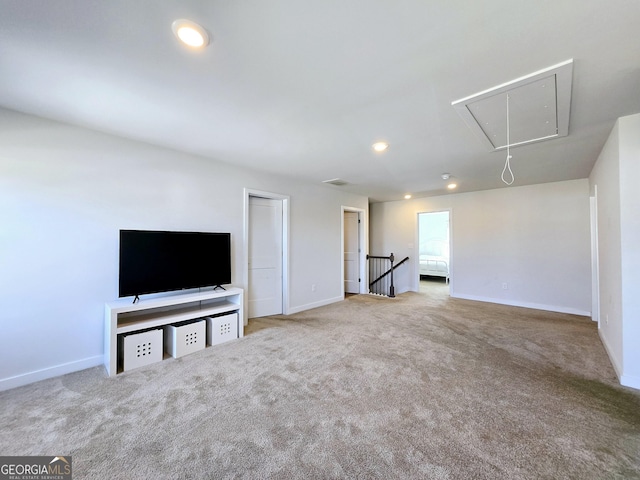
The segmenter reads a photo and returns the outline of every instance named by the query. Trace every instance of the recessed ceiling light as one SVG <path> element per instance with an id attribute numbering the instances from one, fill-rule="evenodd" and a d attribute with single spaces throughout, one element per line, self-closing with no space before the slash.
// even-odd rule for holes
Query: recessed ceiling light
<path id="1" fill-rule="evenodd" d="M 447 188 L 451 190 L 452 189 L 453 189 L 457 188 L 457 184 L 455 183 L 451 183 L 447 185 Z"/>
<path id="2" fill-rule="evenodd" d="M 406 200 L 407 198 L 407 200 L 412 198 L 412 195 L 408 194 L 407 193 L 404 197 Z"/>
<path id="3" fill-rule="evenodd" d="M 450 178 L 450 174 L 448 173 L 443 173 L 441 176 L 442 179 L 444 180 L 448 180 Z"/>
<path id="4" fill-rule="evenodd" d="M 389 146 L 389 144 L 385 142 L 377 142 L 372 145 L 372 148 L 377 152 L 382 152 L 386 150 Z"/>
<path id="5" fill-rule="evenodd" d="M 177 38 L 182 42 L 187 45 L 194 48 L 201 48 L 207 46 L 209 43 L 209 36 L 204 28 L 196 23 L 185 19 L 174 20 L 172 24 L 172 29 Z"/>

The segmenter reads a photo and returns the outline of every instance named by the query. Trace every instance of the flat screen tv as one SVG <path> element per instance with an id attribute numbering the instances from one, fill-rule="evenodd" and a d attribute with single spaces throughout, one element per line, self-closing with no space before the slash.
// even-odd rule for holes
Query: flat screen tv
<path id="1" fill-rule="evenodd" d="M 120 230 L 119 282 L 119 296 L 124 297 L 202 287 L 223 285 L 231 283 L 231 251 L 230 233 L 221 233 L 162 231 Z"/>

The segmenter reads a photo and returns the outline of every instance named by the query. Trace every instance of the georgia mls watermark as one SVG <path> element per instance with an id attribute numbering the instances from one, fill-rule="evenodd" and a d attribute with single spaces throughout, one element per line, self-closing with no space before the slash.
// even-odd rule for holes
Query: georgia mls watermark
<path id="1" fill-rule="evenodd" d="M 72 480 L 72 456 L 0 456 L 0 480 Z"/>

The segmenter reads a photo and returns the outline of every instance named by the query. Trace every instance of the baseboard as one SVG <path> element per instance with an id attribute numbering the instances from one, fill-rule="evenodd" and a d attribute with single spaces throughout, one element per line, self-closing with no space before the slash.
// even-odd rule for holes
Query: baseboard
<path id="1" fill-rule="evenodd" d="M 290 307 L 287 314 L 293 314 L 297 313 L 311 309 L 320 307 L 324 306 L 344 300 L 344 296 L 338 296 L 340 297 L 335 297 L 328 299 L 323 300 L 300 306 Z"/>
<path id="2" fill-rule="evenodd" d="M 14 388 L 22 386 L 39 381 L 82 370 L 103 364 L 104 356 L 100 355 L 92 357 L 35 371 L 0 380 L 0 391 L 8 390 Z"/>
<path id="3" fill-rule="evenodd" d="M 600 328 L 598 332 L 602 343 L 608 356 L 621 385 L 624 386 L 640 390 L 640 377 L 629 375 L 623 374 L 623 370 L 622 366 L 618 363 L 617 358 L 612 354 L 612 350 L 607 342 L 606 337 L 602 334 L 602 330 Z"/>
<path id="4" fill-rule="evenodd" d="M 585 311 L 568 307 L 556 306 L 552 305 L 513 301 L 509 300 L 462 294 L 455 294 L 451 292 L 450 297 L 470 300 L 513 306 L 533 309 L 560 313 L 564 313 L 590 317 L 592 313 L 589 311 Z"/>
<path id="5" fill-rule="evenodd" d="M 609 345 L 606 338 L 603 334 L 601 329 L 598 329 L 598 334 L 613 367 L 617 377 L 621 381 L 622 373 L 622 366 L 618 363 L 617 359 Z"/>
<path id="6" fill-rule="evenodd" d="M 620 377 L 620 381 L 621 385 L 632 388 L 640 390 L 640 377 L 636 377 L 627 375 L 623 375 Z"/>

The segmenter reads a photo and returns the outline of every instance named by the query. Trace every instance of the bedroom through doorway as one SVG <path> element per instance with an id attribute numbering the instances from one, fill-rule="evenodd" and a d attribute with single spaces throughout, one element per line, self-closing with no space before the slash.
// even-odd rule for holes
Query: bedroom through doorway
<path id="1" fill-rule="evenodd" d="M 419 293 L 449 295 L 451 257 L 450 252 L 450 211 L 438 211 L 436 212 L 426 212 L 418 214 L 418 244 L 419 248 L 418 289 Z"/>

